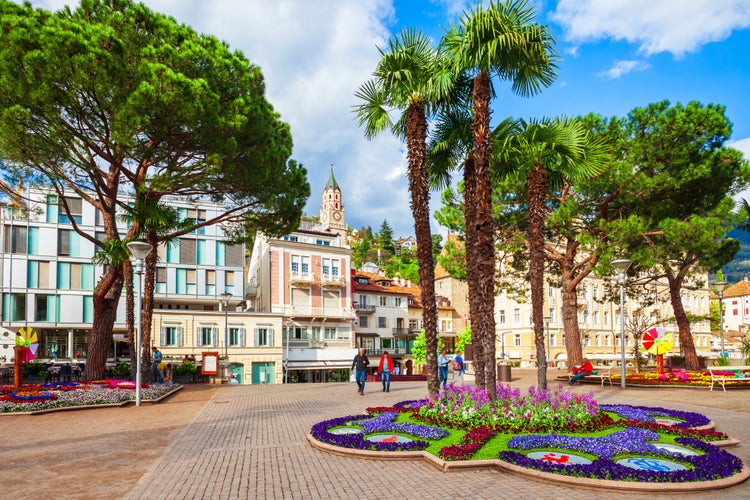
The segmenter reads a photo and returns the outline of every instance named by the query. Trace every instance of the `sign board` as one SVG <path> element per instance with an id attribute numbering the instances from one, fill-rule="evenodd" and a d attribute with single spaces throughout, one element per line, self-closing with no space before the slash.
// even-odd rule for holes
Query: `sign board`
<path id="1" fill-rule="evenodd" d="M 126 338 L 126 334 L 113 334 L 113 340 L 116 341 L 123 341 L 127 340 Z"/>
<path id="2" fill-rule="evenodd" d="M 207 375 L 218 375 L 218 370 L 219 352 L 201 352 L 202 362 L 201 366 L 202 374 Z"/>

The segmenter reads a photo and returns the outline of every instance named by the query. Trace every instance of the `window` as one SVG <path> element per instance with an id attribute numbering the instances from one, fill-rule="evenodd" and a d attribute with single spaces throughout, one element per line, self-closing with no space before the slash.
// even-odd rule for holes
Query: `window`
<path id="1" fill-rule="evenodd" d="M 585 309 L 584 308 L 583 315 L 583 321 L 581 321 L 585 324 L 588 324 L 589 322 L 589 311 Z"/>
<path id="2" fill-rule="evenodd" d="M 77 224 L 82 224 L 82 200 L 79 198 L 69 197 L 65 196 L 64 200 L 65 205 L 60 206 L 58 210 L 58 222 L 61 224 L 71 224 L 71 219 Z M 69 218 L 65 211 L 65 206 L 66 204 L 70 212 L 70 216 Z"/>
<path id="3" fill-rule="evenodd" d="M 403 298 L 401 297 L 395 297 L 393 298 L 394 302 L 394 306 L 397 307 L 402 307 L 403 302 Z"/>
<path id="4" fill-rule="evenodd" d="M 548 287 L 548 296 L 550 297 L 554 297 L 554 287 L 550 284 Z"/>
<path id="5" fill-rule="evenodd" d="M 235 271 L 225 271 L 225 280 L 224 293 L 234 293 L 235 277 Z"/>
<path id="6" fill-rule="evenodd" d="M 55 223 L 58 217 L 59 209 L 58 197 L 55 195 L 47 195 L 46 200 L 46 219 L 45 219 L 47 223 Z"/>
<path id="7" fill-rule="evenodd" d="M 193 265 L 197 263 L 196 256 L 196 239 L 181 239 L 179 247 L 180 249 L 180 255 L 179 262 L 183 264 L 189 264 Z"/>
<path id="8" fill-rule="evenodd" d="M 254 333 L 254 346 L 259 347 L 269 347 L 273 346 L 273 331 L 270 327 L 266 326 L 263 326 L 255 328 Z"/>
<path id="9" fill-rule="evenodd" d="M 381 328 L 386 328 L 386 317 L 378 317 L 378 327 Z"/>
<path id="10" fill-rule="evenodd" d="M 35 295 L 35 321 L 46 322 L 52 322 L 57 321 L 57 316 L 56 312 L 57 308 L 57 297 L 54 295 Z"/>
<path id="11" fill-rule="evenodd" d="M 162 326 L 160 334 L 160 345 L 165 346 L 182 346 L 183 329 L 178 326 Z"/>
<path id="12" fill-rule="evenodd" d="M 323 257 L 321 266 L 322 268 L 322 273 L 327 276 L 330 276 L 330 265 L 331 259 L 325 258 L 324 259 Z"/>
<path id="13" fill-rule="evenodd" d="M 516 324 L 520 324 L 520 309 L 518 308 L 514 308 L 514 323 Z"/>
<path id="14" fill-rule="evenodd" d="M 419 328 L 419 320 L 409 320 L 409 330 L 413 332 L 418 330 Z"/>
<path id="15" fill-rule="evenodd" d="M 382 338 L 381 341 L 381 349 L 392 349 L 392 338 Z"/>
<path id="16" fill-rule="evenodd" d="M 93 264 L 87 264 L 58 262 L 57 281 L 57 288 L 68 290 L 93 290 Z"/>
<path id="17" fill-rule="evenodd" d="M 548 316 L 547 321 L 551 323 L 554 323 L 555 321 L 555 309 L 554 307 L 550 307 L 548 311 Z"/>
<path id="18" fill-rule="evenodd" d="M 229 346 L 236 347 L 241 347 L 245 345 L 244 336 L 244 329 L 240 327 L 234 326 L 229 326 L 227 334 L 228 338 Z"/>
<path id="19" fill-rule="evenodd" d="M 65 256 L 80 257 L 80 236 L 72 230 L 60 229 L 58 232 L 58 256 Z"/>
<path id="20" fill-rule="evenodd" d="M 550 344 L 553 346 L 557 346 L 557 337 L 556 333 L 554 333 L 550 332 L 549 335 L 550 340 Z"/>
<path id="21" fill-rule="evenodd" d="M 382 308 L 383 307 L 387 306 L 387 297 L 385 296 L 380 296 L 379 299 L 379 304 Z"/>
<path id="22" fill-rule="evenodd" d="M 516 347 L 520 347 L 521 345 L 521 335 L 519 334 L 514 334 L 514 346 Z"/>
<path id="23" fill-rule="evenodd" d="M 507 321 L 506 320 L 505 310 L 499 310 L 498 318 L 498 322 L 503 324 Z"/>
<path id="24" fill-rule="evenodd" d="M 9 248 L 11 253 L 27 254 L 28 250 L 28 235 L 26 227 L 5 225 L 5 237 L 4 248 Z"/>
<path id="25" fill-rule="evenodd" d="M 309 273 L 310 263 L 310 256 L 291 255 L 291 269 L 294 274 L 302 275 L 306 275 Z"/>
<path id="26" fill-rule="evenodd" d="M 213 270 L 206 270 L 205 279 L 206 283 L 205 288 L 205 295 L 215 295 L 215 286 L 216 272 Z"/>
<path id="27" fill-rule="evenodd" d="M 326 327 L 324 330 L 324 338 L 327 340 L 335 340 L 337 337 L 337 330 L 336 328 Z"/>
<path id="28" fill-rule="evenodd" d="M 26 317 L 26 294 L 18 293 L 3 294 L 3 321 L 23 321 Z"/>
<path id="29" fill-rule="evenodd" d="M 368 326 L 368 316 L 359 316 L 359 327 L 363 328 L 367 328 Z"/>
<path id="30" fill-rule="evenodd" d="M 291 236 L 287 235 L 282 238 L 285 241 L 289 241 L 294 242 L 298 241 L 298 238 L 295 236 Z"/>
<path id="31" fill-rule="evenodd" d="M 316 242 L 317 245 L 326 246 L 330 246 L 330 240 L 321 240 L 320 239 L 316 240 Z"/>
<path id="32" fill-rule="evenodd" d="M 196 345 L 200 347 L 205 346 L 216 346 L 216 333 L 217 329 L 213 327 L 199 327 L 197 331 Z"/>
<path id="33" fill-rule="evenodd" d="M 597 310 L 593 312 L 593 321 L 592 321 L 594 325 L 598 325 L 599 323 L 599 311 Z"/>
<path id="34" fill-rule="evenodd" d="M 83 299 L 82 318 L 82 322 L 87 323 L 93 323 L 94 313 L 94 307 L 93 296 L 84 296 Z"/>
<path id="35" fill-rule="evenodd" d="M 331 275 L 334 276 L 339 276 L 339 261 L 337 260 L 332 260 L 331 263 Z"/>
<path id="36" fill-rule="evenodd" d="M 166 293 L 167 289 L 167 272 L 166 268 L 161 267 L 157 267 L 156 270 L 155 289 L 156 293 Z"/>
<path id="37" fill-rule="evenodd" d="M 604 325 L 608 325 L 609 323 L 609 313 L 608 311 L 604 311 L 603 316 L 604 321 Z"/>
<path id="38" fill-rule="evenodd" d="M 31 260 L 28 264 L 27 276 L 28 288 L 46 289 L 50 288 L 49 280 L 50 268 L 50 262 L 44 261 L 35 261 Z"/>

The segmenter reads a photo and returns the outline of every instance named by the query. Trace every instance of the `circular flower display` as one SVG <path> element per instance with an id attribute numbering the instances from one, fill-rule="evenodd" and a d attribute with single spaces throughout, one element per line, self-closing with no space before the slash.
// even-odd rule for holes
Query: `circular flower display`
<path id="1" fill-rule="evenodd" d="M 526 455 L 530 458 L 539 460 L 543 462 L 547 462 L 561 464 L 592 464 L 591 460 L 585 457 L 573 454 L 548 451 L 538 451 L 529 453 Z"/>
<path id="2" fill-rule="evenodd" d="M 618 464 L 635 469 L 658 472 L 671 472 L 675 471 L 686 470 L 687 468 L 683 465 L 673 461 L 662 459 L 658 459 L 650 457 L 628 457 L 630 458 L 621 459 L 616 462 Z"/>

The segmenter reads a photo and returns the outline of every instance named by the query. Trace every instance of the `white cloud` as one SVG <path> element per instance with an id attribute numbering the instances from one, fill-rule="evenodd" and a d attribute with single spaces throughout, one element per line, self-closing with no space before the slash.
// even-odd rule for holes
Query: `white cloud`
<path id="1" fill-rule="evenodd" d="M 623 75 L 635 71 L 643 71 L 649 68 L 649 64 L 638 61 L 628 60 L 623 60 L 621 61 L 616 61 L 613 67 L 605 71 L 598 73 L 597 76 L 610 79 L 618 79 Z"/>
<path id="2" fill-rule="evenodd" d="M 639 51 L 647 56 L 662 52 L 671 52 L 676 58 L 696 50 L 704 44 L 727 39 L 733 30 L 750 27 L 750 3 L 746 0 L 606 0 L 560 0 L 551 18 L 560 23 L 565 30 L 564 40 L 577 44 L 598 41 L 604 39 L 624 40 L 639 45 Z"/>
<path id="3" fill-rule="evenodd" d="M 240 50 L 253 63 L 260 67 L 265 78 L 267 98 L 291 127 L 294 141 L 293 157 L 305 166 L 311 186 L 311 195 L 306 208 L 308 214 L 315 215 L 319 212 L 323 187 L 328 179 L 330 163 L 334 163 L 335 176 L 343 192 L 347 221 L 352 226 L 371 225 L 375 230 L 386 218 L 397 236 L 413 234 L 413 229 L 405 170 L 406 163 L 403 142 L 386 134 L 371 141 L 366 140 L 354 120 L 352 105 L 356 103 L 354 93 L 371 75 L 379 59 L 378 47 L 384 47 L 391 34 L 388 28 L 393 22 L 395 14 L 392 0 L 363 0 L 351 1 L 329 0 L 211 0 L 144 0 L 152 10 L 170 15 L 199 32 L 213 35 L 229 44 L 231 50 Z M 34 5 L 56 10 L 64 3 L 77 5 L 77 1 L 35 0 Z M 459 9 L 459 2 L 445 0 L 446 4 Z"/>

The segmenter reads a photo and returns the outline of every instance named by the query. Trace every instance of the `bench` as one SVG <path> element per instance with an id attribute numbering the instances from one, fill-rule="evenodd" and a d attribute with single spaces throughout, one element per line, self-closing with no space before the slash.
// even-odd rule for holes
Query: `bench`
<path id="1" fill-rule="evenodd" d="M 712 391 L 715 384 L 720 384 L 724 392 L 726 392 L 725 383 L 731 381 L 735 381 L 740 378 L 745 378 L 750 375 L 741 373 L 744 371 L 750 371 L 750 366 L 713 366 L 706 368 L 711 378 L 711 383 L 710 390 Z M 726 372 L 736 372 L 731 375 L 726 374 Z"/>
<path id="2" fill-rule="evenodd" d="M 612 374 L 613 366 L 594 366 L 592 374 L 586 376 L 582 378 L 585 380 L 600 380 L 602 388 L 605 380 L 608 380 L 610 387 L 612 384 L 611 378 Z M 569 380 L 573 376 L 572 372 L 568 374 Z"/>

